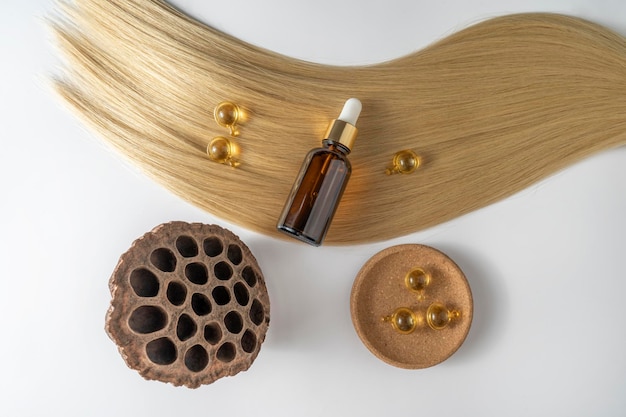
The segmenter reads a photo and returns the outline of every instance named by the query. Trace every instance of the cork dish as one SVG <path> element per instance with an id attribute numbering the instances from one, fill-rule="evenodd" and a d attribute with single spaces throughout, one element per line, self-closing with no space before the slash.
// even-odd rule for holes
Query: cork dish
<path id="1" fill-rule="evenodd" d="M 173 222 L 158 226 L 134 242 L 130 249 L 122 255 L 110 279 L 111 305 L 106 318 L 106 330 L 129 367 L 136 370 L 145 378 L 194 388 L 211 383 L 222 377 L 234 375 L 249 368 L 258 354 L 269 324 L 269 299 L 261 270 L 247 246 L 231 232 L 218 226 L 195 223 Z"/>
<path id="2" fill-rule="evenodd" d="M 469 285 L 462 271 L 448 256 L 429 246 L 408 244 L 391 247 L 380 252 L 367 261 L 356 277 L 351 294 L 351 314 L 354 327 L 361 340 L 372 353 L 380 359 L 396 367 L 411 369 L 418 369 L 430 367 L 447 359 L 460 347 L 469 332 L 473 313 L 473 302 Z M 439 304 L 454 310 L 458 315 L 443 328 L 436 330 L 428 326 L 425 318 L 429 305 Z M 430 281 L 422 294 L 418 295 L 407 288 L 406 279 L 407 273 L 417 267 L 430 273 Z M 403 333 L 389 323 L 389 316 L 400 308 L 406 311 L 415 312 L 415 330 Z"/>

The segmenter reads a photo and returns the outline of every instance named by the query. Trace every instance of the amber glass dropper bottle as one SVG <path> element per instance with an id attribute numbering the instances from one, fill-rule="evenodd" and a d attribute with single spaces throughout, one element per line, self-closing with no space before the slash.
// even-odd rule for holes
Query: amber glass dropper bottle
<path id="1" fill-rule="evenodd" d="M 306 156 L 286 203 L 277 225 L 279 230 L 302 241 L 315 246 L 321 246 L 351 173 L 351 165 L 347 157 L 357 136 L 356 122 L 360 114 L 362 106 L 360 100 L 353 98 L 347 100 L 339 117 L 331 123 L 322 142 L 322 147 L 311 150 Z"/>

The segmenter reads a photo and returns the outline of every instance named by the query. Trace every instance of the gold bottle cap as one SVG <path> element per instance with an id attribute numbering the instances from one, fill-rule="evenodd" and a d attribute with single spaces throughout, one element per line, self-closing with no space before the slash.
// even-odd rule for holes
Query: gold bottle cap
<path id="1" fill-rule="evenodd" d="M 351 150 L 357 136 L 358 130 L 355 126 L 347 122 L 342 120 L 337 119 L 330 123 L 328 130 L 325 135 L 325 140 L 327 140 L 335 143 L 339 143 Z"/>

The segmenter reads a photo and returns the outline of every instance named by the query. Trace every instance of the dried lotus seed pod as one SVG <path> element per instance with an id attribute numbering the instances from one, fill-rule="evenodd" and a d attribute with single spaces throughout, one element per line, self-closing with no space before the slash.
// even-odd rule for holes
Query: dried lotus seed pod
<path id="1" fill-rule="evenodd" d="M 203 384 L 209 384 L 222 377 L 234 375 L 249 368 L 258 354 L 269 324 L 269 299 L 261 270 L 247 246 L 233 233 L 218 226 L 195 223 L 173 222 L 158 226 L 134 242 L 130 249 L 122 255 L 109 283 L 112 298 L 106 321 L 106 330 L 129 367 L 138 371 L 144 378 L 195 388 Z"/>

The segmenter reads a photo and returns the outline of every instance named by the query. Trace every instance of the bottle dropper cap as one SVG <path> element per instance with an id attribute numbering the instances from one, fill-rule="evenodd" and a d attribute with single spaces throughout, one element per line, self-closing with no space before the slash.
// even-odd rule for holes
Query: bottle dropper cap
<path id="1" fill-rule="evenodd" d="M 325 140 L 329 142 L 342 145 L 349 150 L 351 150 L 357 135 L 356 123 L 363 107 L 361 103 L 357 98 L 351 98 L 346 101 L 342 110 L 338 118 L 332 121 L 325 135 Z"/>
<path id="2" fill-rule="evenodd" d="M 354 126 L 355 126 L 361 112 L 362 108 L 362 104 L 357 98 L 351 98 L 346 101 L 338 119 L 346 122 Z"/>

